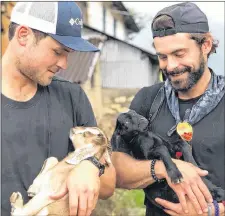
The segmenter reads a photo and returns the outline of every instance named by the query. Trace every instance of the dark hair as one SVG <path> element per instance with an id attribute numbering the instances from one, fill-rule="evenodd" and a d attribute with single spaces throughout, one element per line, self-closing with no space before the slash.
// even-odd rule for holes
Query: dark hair
<path id="1" fill-rule="evenodd" d="M 197 44 L 201 47 L 201 46 L 207 39 L 207 38 L 211 37 L 212 41 L 212 47 L 207 57 L 209 57 L 212 53 L 216 53 L 216 49 L 218 46 L 219 41 L 214 39 L 210 33 L 190 33 L 190 39 L 191 39 L 195 40 Z M 154 20 L 154 21 L 152 25 L 153 30 L 170 29 L 175 27 L 174 21 L 173 20 L 170 16 L 166 15 L 162 15 L 158 17 Z"/>
<path id="2" fill-rule="evenodd" d="M 13 22 L 12 21 L 9 25 L 9 29 L 8 34 L 9 41 L 12 40 L 13 36 L 14 38 L 16 28 L 19 26 L 19 25 Z M 49 36 L 45 33 L 31 28 L 32 32 L 33 31 L 36 41 L 37 44 L 39 41 L 47 36 Z"/>

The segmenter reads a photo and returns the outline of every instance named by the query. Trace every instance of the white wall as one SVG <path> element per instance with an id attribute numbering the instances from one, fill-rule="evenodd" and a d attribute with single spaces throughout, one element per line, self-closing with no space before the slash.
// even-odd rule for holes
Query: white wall
<path id="1" fill-rule="evenodd" d="M 129 45 L 118 41 L 112 40 L 108 40 L 110 41 L 105 42 L 101 55 L 100 60 L 101 73 L 102 81 L 102 87 L 107 88 L 141 88 L 145 86 L 149 86 L 155 83 L 158 77 L 155 75 L 155 71 L 153 71 L 152 63 L 149 61 L 148 57 L 143 54 L 140 50 Z"/>
<path id="2" fill-rule="evenodd" d="M 110 10 L 108 9 L 110 8 L 106 8 L 106 30 L 105 32 L 110 35 L 113 36 L 114 36 L 114 18 Z"/>
<path id="3" fill-rule="evenodd" d="M 126 33 L 125 26 L 123 22 L 119 20 L 117 20 L 117 24 L 116 37 L 122 40 L 126 40 Z"/>
<path id="4" fill-rule="evenodd" d="M 103 3 L 101 2 L 87 2 L 87 7 L 88 25 L 98 30 L 103 31 Z M 111 11 L 110 12 L 110 7 L 106 7 L 106 22 L 105 27 L 106 25 L 105 33 L 110 34 L 108 35 L 114 36 L 114 17 L 117 21 L 116 28 L 116 38 L 118 38 L 122 40 L 126 40 L 126 28 L 122 18 L 119 19 L 118 15 L 116 16 L 115 17 Z"/>
<path id="5" fill-rule="evenodd" d="M 87 9 L 88 23 L 90 26 L 98 30 L 103 31 L 103 6 L 101 2 L 87 2 Z"/>

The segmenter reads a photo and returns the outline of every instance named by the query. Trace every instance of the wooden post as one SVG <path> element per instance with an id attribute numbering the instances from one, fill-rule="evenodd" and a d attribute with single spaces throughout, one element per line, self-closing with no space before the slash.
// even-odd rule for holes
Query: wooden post
<path id="1" fill-rule="evenodd" d="M 95 71 L 93 75 L 93 87 L 95 108 L 96 115 L 99 121 L 101 118 L 103 114 L 103 110 L 102 97 L 102 83 L 101 74 L 100 65 L 100 61 L 99 58 L 95 66 Z"/>

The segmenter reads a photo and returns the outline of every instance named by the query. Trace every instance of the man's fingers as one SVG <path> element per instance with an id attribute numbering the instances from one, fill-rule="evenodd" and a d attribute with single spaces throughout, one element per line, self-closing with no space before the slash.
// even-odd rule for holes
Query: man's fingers
<path id="1" fill-rule="evenodd" d="M 82 192 L 81 192 L 78 199 L 78 216 L 85 216 L 87 211 L 87 209 L 88 195 L 86 191 Z"/>
<path id="2" fill-rule="evenodd" d="M 185 195 L 184 193 L 177 193 L 177 195 L 183 210 L 185 213 L 188 213 L 188 208 L 186 200 Z M 177 212 L 179 211 L 175 211 L 178 213 L 181 213 L 181 211 Z"/>
<path id="3" fill-rule="evenodd" d="M 178 213 L 178 214 L 182 212 L 182 210 L 179 204 L 173 203 L 166 200 L 160 198 L 156 198 L 155 201 L 159 204 L 165 208 L 173 211 Z"/>
<path id="4" fill-rule="evenodd" d="M 193 185 L 192 188 L 192 190 L 196 197 L 200 205 L 203 212 L 207 212 L 208 209 L 207 204 L 207 203 L 204 196 L 201 191 L 197 185 Z"/>
<path id="5" fill-rule="evenodd" d="M 55 191 L 50 192 L 49 197 L 50 199 L 57 200 L 63 198 L 68 192 L 68 190 L 66 184 L 63 184 L 63 185 L 59 190 L 58 192 L 57 190 Z"/>
<path id="6" fill-rule="evenodd" d="M 70 215 L 77 216 L 78 204 L 78 192 L 77 194 L 75 190 L 70 190 L 69 195 L 69 203 Z"/>
<path id="7" fill-rule="evenodd" d="M 198 167 L 197 167 L 193 165 L 193 166 L 197 172 L 198 174 L 199 175 L 203 177 L 204 176 L 208 175 L 208 171 L 207 170 L 203 170 Z"/>
<path id="8" fill-rule="evenodd" d="M 213 201 L 212 195 L 211 194 L 204 182 L 203 182 L 201 178 L 197 183 L 199 188 L 203 194 L 207 202 L 212 203 Z"/>
<path id="9" fill-rule="evenodd" d="M 93 201 L 94 205 L 93 203 L 93 210 L 96 206 L 98 201 L 99 194 L 96 194 L 94 198 L 94 203 Z"/>
<path id="10" fill-rule="evenodd" d="M 86 216 L 90 216 L 92 211 L 94 207 L 94 201 L 95 203 L 94 198 L 95 197 L 94 193 L 90 193 L 88 196 L 87 205 L 87 209 Z"/>
<path id="11" fill-rule="evenodd" d="M 189 198 L 195 209 L 198 214 L 202 214 L 202 212 L 200 204 L 199 204 L 197 199 L 195 195 L 192 190 L 192 188 L 188 185 L 187 184 L 185 188 L 186 192 L 186 193 Z"/>

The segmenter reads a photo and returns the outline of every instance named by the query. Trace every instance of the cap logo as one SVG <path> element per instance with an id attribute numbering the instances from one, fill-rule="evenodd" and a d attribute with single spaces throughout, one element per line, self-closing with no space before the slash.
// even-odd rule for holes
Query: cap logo
<path id="1" fill-rule="evenodd" d="M 71 26 L 76 25 L 80 25 L 82 29 L 83 26 L 83 22 L 82 19 L 77 18 L 75 19 L 71 18 L 69 22 L 71 25 Z"/>

